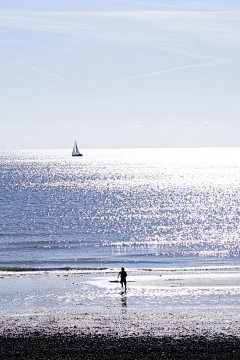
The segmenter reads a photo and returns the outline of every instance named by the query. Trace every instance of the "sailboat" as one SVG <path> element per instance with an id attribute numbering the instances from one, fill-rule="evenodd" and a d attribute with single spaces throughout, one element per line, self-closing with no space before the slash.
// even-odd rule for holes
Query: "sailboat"
<path id="1" fill-rule="evenodd" d="M 75 140 L 74 146 L 72 152 L 72 156 L 83 156 L 79 151 L 77 144 L 77 143 Z"/>

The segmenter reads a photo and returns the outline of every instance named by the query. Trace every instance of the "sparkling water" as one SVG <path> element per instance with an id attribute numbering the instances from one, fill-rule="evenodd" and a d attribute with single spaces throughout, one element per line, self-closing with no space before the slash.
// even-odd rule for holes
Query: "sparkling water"
<path id="1" fill-rule="evenodd" d="M 138 149 L 82 150 L 83 157 L 77 158 L 71 156 L 71 150 L 1 151 L 0 156 L 1 186 L 0 191 L 1 206 L 0 221 L 0 267 L 11 267 L 55 269 L 66 267 L 83 268 L 120 267 L 153 269 L 151 268 L 226 267 L 240 267 L 239 221 L 240 217 L 240 148 L 217 148 L 215 149 Z"/>

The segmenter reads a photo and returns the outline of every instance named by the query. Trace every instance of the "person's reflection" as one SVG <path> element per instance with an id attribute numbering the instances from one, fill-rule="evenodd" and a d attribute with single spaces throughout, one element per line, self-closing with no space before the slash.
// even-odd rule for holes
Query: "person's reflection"
<path id="1" fill-rule="evenodd" d="M 126 296 L 122 296 L 121 299 L 121 304 L 123 308 L 126 308 L 127 306 L 127 300 Z"/>

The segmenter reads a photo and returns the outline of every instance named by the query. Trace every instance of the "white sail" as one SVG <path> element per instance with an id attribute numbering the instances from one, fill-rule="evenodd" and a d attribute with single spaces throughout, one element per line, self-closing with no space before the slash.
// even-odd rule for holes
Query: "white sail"
<path id="1" fill-rule="evenodd" d="M 82 156 L 82 154 L 80 154 L 77 144 L 77 143 L 75 140 L 74 146 L 72 152 L 72 156 Z"/>
<path id="2" fill-rule="evenodd" d="M 76 142 L 75 151 L 78 155 L 80 153 Z"/>

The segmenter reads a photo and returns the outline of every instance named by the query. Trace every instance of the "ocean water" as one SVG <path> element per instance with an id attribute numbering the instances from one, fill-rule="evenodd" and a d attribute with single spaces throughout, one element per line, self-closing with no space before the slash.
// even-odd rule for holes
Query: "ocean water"
<path id="1" fill-rule="evenodd" d="M 118 268 L 122 266 L 139 269 L 158 269 L 215 268 L 220 267 L 231 268 L 240 267 L 240 148 L 214 148 L 212 149 L 126 149 L 104 150 L 82 150 L 83 157 L 77 158 L 71 157 L 71 150 L 61 150 L 5 151 L 0 152 L 0 170 L 1 176 L 0 199 L 1 203 L 0 222 L 0 267 L 10 267 L 52 269 L 58 269 L 67 267 L 80 268 Z"/>

